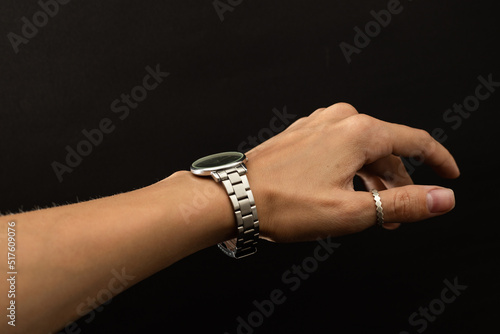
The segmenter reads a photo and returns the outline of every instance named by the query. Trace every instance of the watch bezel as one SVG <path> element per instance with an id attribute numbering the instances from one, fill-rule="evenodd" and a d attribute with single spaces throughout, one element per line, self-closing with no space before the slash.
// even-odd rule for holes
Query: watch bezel
<path id="1" fill-rule="evenodd" d="M 245 154 L 240 152 L 231 151 L 229 152 L 221 152 L 209 155 L 203 157 L 198 159 L 192 163 L 190 169 L 193 174 L 201 176 L 211 176 L 212 172 L 231 168 L 238 166 L 247 161 L 248 159 Z M 228 164 L 202 168 L 198 167 L 194 167 L 194 165 L 197 161 L 208 158 L 215 155 L 222 154 L 233 154 L 237 153 L 242 155 L 238 160 Z"/>

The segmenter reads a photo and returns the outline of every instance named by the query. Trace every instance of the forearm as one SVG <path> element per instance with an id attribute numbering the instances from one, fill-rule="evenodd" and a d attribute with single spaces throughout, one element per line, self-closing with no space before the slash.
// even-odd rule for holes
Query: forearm
<path id="1" fill-rule="evenodd" d="M 6 321 L 2 321 L 0 329 L 20 333 L 46 333 L 57 330 L 90 310 L 88 298 L 94 299 L 102 289 L 108 289 L 113 295 L 192 253 L 232 237 L 235 230 L 231 207 L 224 189 L 211 180 L 196 177 L 187 172 L 180 172 L 160 182 L 138 190 L 101 199 L 48 209 L 1 217 L 0 233 L 2 258 L 7 259 L 7 222 L 16 221 L 17 245 L 16 255 L 17 263 L 16 319 L 16 328 L 7 326 Z M 7 307 L 7 293 L 0 293 L 2 309 Z M 0 267 L 4 273 L 8 271 L 6 261 L 1 261 Z M 0 285 L 2 291 L 7 292 L 8 288 L 4 279 Z M 122 283 L 116 279 L 117 273 L 126 275 Z"/>

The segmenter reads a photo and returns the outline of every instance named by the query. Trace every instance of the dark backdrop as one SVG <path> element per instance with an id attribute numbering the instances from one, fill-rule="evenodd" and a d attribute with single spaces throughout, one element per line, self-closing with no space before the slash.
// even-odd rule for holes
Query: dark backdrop
<path id="1" fill-rule="evenodd" d="M 193 160 L 208 153 L 237 149 L 250 135 L 265 140 L 274 109 L 302 117 L 319 108 L 341 101 L 351 102 L 360 111 L 381 119 L 440 132 L 463 172 L 459 180 L 441 180 L 423 166 L 410 165 L 415 183 L 447 185 L 455 190 L 458 205 L 451 214 L 416 224 L 408 224 L 393 232 L 376 229 L 334 240 L 342 245 L 294 290 L 281 277 L 288 269 L 312 255 L 317 242 L 280 245 L 262 242 L 256 255 L 236 262 L 224 256 L 214 247 L 190 256 L 114 298 L 91 322 L 86 316 L 75 325 L 83 333 L 144 333 L 149 332 L 236 333 L 239 315 L 256 326 L 254 333 L 480 333 L 495 322 L 498 311 L 498 245 L 496 233 L 499 179 L 496 174 L 497 127 L 500 93 L 481 88 L 482 100 L 474 98 L 480 79 L 500 81 L 498 41 L 499 20 L 492 1 L 457 1 L 403 0 L 396 8 L 393 1 L 238 1 L 220 0 L 221 17 L 211 1 L 76 1 L 45 8 L 52 15 L 36 14 L 43 8 L 35 0 L 3 1 L 1 6 L 0 83 L 1 212 L 24 210 L 114 194 L 148 185 L 180 169 L 187 169 Z M 114 128 L 73 168 L 58 180 L 52 163 L 65 163 L 67 145 L 74 150 L 85 137 L 82 131 L 94 129 L 106 117 Z M 126 116 L 122 102 L 112 109 L 111 104 L 123 94 L 140 93 L 147 66 L 170 74 Z M 287 301 L 275 307 L 273 314 L 261 321 L 252 302 L 266 300 L 275 288 L 283 291 Z M 450 303 L 439 302 L 446 281 L 468 287 Z M 446 111 L 465 101 L 470 112 Z M 431 306 L 436 315 L 421 316 L 418 309 Z M 380 12 L 389 6 L 395 13 L 390 20 Z M 378 31 L 372 10 L 385 21 Z M 363 38 L 356 29 L 365 30 L 367 23 L 371 38 Z M 340 44 L 352 51 L 349 63 Z"/>

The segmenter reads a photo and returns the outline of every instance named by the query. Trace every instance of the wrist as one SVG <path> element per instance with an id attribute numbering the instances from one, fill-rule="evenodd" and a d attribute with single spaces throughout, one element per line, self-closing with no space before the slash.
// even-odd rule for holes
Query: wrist
<path id="1" fill-rule="evenodd" d="M 202 178 L 194 175 L 188 171 L 180 171 L 151 186 L 156 203 L 162 208 L 165 221 L 174 220 L 179 227 L 179 234 L 187 233 L 187 246 L 192 253 L 236 236 L 235 218 L 227 195 L 223 187 L 210 178 Z"/>

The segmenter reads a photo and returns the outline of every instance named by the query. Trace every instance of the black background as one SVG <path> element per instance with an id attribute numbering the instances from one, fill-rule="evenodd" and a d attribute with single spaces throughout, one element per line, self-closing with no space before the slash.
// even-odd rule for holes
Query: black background
<path id="1" fill-rule="evenodd" d="M 36 1 L 3 1 L 1 8 L 0 85 L 1 212 L 18 211 L 109 195 L 145 186 L 187 167 L 196 158 L 216 151 L 235 150 L 242 141 L 269 126 L 273 107 L 300 116 L 342 100 L 353 104 L 359 111 L 384 120 L 426 129 L 442 128 L 447 136 L 445 145 L 454 154 L 463 174 L 456 180 L 441 180 L 422 165 L 412 175 L 416 183 L 453 187 L 458 203 L 453 213 L 392 231 L 372 229 L 360 234 L 338 238 L 339 249 L 293 292 L 281 279 L 283 273 L 312 254 L 317 242 L 280 245 L 262 242 L 256 255 L 236 262 L 212 247 L 186 258 L 114 298 L 89 324 L 82 318 L 77 324 L 82 333 L 145 333 L 154 331 L 192 333 L 236 333 L 238 315 L 246 318 L 255 308 L 251 301 L 267 299 L 272 289 L 283 289 L 287 298 L 254 333 L 415 333 L 422 327 L 409 325 L 408 317 L 440 296 L 446 278 L 469 287 L 426 328 L 425 333 L 478 333 L 495 324 L 498 311 L 498 245 L 496 233 L 499 179 L 496 175 L 497 131 L 500 91 L 494 93 L 455 130 L 442 118 L 445 111 L 474 93 L 480 75 L 500 82 L 498 41 L 499 21 L 494 1 L 459 1 L 403 0 L 403 10 L 358 54 L 353 54 L 349 65 L 338 46 L 342 42 L 353 44 L 355 26 L 362 28 L 374 18 L 369 13 L 387 8 L 387 1 L 243 1 L 220 20 L 211 1 L 74 1 L 60 6 L 59 13 L 15 53 L 6 35 L 10 32 L 21 34 L 23 15 L 30 19 L 40 8 Z M 80 131 L 94 129 L 105 116 L 117 127 L 60 183 L 51 166 L 52 161 L 64 162 L 66 145 L 74 147 L 84 138 Z M 171 74 L 123 121 L 109 108 L 112 101 L 141 83 L 149 65 Z"/>

